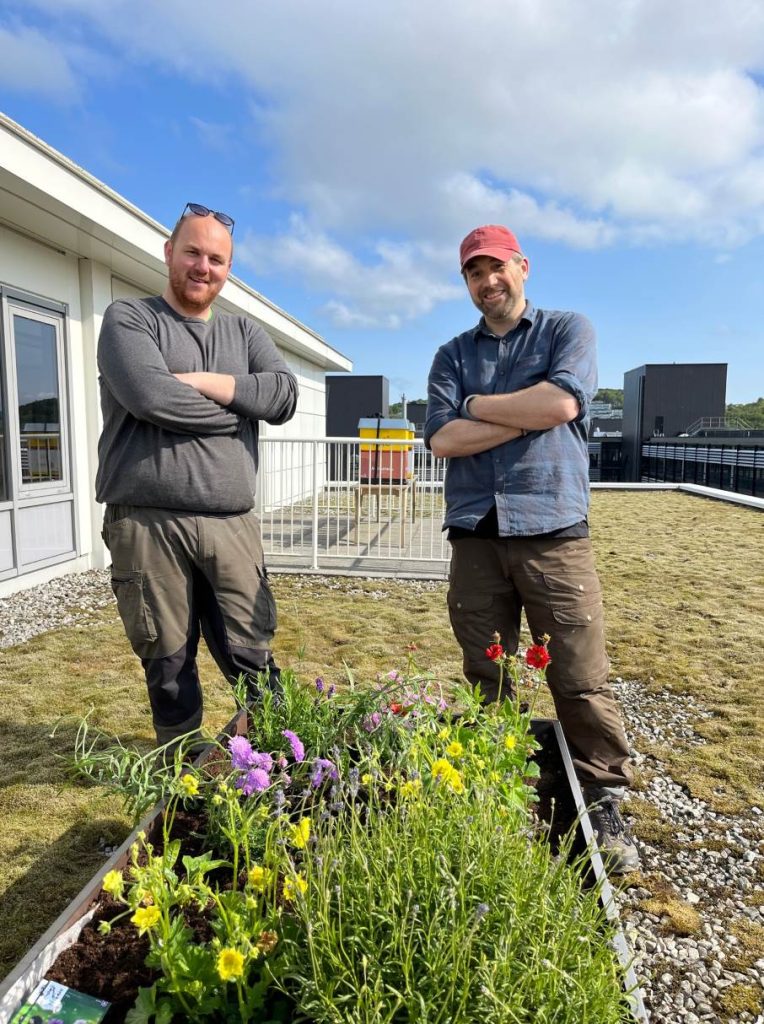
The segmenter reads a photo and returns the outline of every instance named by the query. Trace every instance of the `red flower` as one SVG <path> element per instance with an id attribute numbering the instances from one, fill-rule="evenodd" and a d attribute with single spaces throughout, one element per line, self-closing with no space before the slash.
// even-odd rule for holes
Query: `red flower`
<path id="1" fill-rule="evenodd" d="M 550 663 L 551 659 L 546 646 L 540 644 L 530 645 L 525 654 L 526 662 L 531 668 L 543 670 Z"/>
<path id="2" fill-rule="evenodd" d="M 397 702 L 391 702 L 389 705 L 389 710 L 395 715 L 405 715 L 410 711 L 411 707 L 402 704 Z"/>
<path id="3" fill-rule="evenodd" d="M 504 655 L 504 650 L 501 644 L 496 643 L 489 645 L 485 652 L 488 659 L 496 662 L 500 661 Z"/>

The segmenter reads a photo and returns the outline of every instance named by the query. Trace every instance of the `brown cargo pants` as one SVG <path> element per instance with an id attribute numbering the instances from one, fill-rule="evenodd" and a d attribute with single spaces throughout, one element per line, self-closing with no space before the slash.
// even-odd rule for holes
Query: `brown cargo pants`
<path id="1" fill-rule="evenodd" d="M 196 659 L 200 634 L 227 680 L 235 682 L 241 673 L 251 677 L 266 671 L 274 680 L 279 676 L 270 651 L 276 627 L 276 610 L 264 563 L 259 523 L 253 512 L 224 516 L 197 515 L 180 511 L 109 504 L 106 508 L 102 536 L 112 555 L 111 577 L 120 615 L 129 641 L 144 667 L 158 744 L 163 744 L 201 727 L 203 707 Z"/>
<path id="2" fill-rule="evenodd" d="M 488 701 L 497 699 L 500 668 L 484 654 L 495 632 L 500 633 L 505 650 L 513 654 L 517 650 L 522 608 L 535 642 L 548 633 L 551 660 L 546 676 L 580 781 L 586 787 L 629 787 L 632 777 L 628 762 L 629 749 L 617 703 L 608 681 L 609 664 L 605 649 L 601 591 L 589 539 L 540 539 L 516 537 L 493 539 L 467 538 L 453 540 L 448 601 L 451 624 L 463 652 L 463 672 L 472 685 L 479 684 Z"/>

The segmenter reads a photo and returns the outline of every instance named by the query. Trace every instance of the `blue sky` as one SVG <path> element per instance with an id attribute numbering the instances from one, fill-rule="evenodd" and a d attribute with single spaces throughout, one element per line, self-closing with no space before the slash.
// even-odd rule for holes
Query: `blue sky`
<path id="1" fill-rule="evenodd" d="M 532 265 L 527 294 L 536 305 L 584 311 L 598 329 L 601 386 L 621 387 L 624 372 L 645 362 L 728 362 L 728 402 L 752 401 L 764 393 L 764 5 L 735 0 L 698 10 L 697 2 L 648 0 L 485 0 L 475 7 L 460 0 L 389 0 L 371 5 L 347 0 L 238 0 L 211 5 L 192 0 L 0 0 L 0 108 L 168 227 L 189 199 L 228 212 L 236 219 L 236 274 L 315 330 L 354 361 L 355 372 L 386 375 L 392 396 L 423 397 L 434 349 L 478 319 L 458 275 L 458 242 L 478 223 L 506 223 L 518 233 Z"/>

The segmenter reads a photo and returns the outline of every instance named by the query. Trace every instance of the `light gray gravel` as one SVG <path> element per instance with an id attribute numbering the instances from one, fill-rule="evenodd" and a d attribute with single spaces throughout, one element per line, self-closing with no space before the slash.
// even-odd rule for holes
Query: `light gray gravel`
<path id="1" fill-rule="evenodd" d="M 681 901 L 700 915 L 700 933 L 687 936 L 672 934 L 657 916 L 646 912 L 640 906 L 654 894 L 649 888 L 629 887 L 619 893 L 622 922 L 635 955 L 635 970 L 641 981 L 653 1024 L 695 1024 L 700 1021 L 733 1024 L 764 1023 L 764 959 L 743 970 L 736 969 L 740 943 L 734 928 L 747 922 L 764 928 L 764 888 L 761 881 L 764 856 L 764 812 L 755 806 L 746 818 L 733 818 L 712 811 L 705 802 L 692 798 L 682 785 L 670 777 L 667 767 L 657 757 L 636 752 L 635 760 L 648 784 L 640 796 L 656 807 L 664 821 L 672 824 L 678 849 L 671 856 L 643 841 L 640 845 L 643 875 L 665 881 Z M 653 694 L 637 683 L 618 679 L 614 685 L 623 708 L 630 740 L 637 751 L 647 741 L 678 748 L 703 744 L 704 739 L 695 732 L 694 724 L 711 716 L 692 696 L 664 692 Z M 749 986 L 759 994 L 759 1013 L 742 1012 L 733 1017 L 721 1012 L 720 998 L 724 990 L 736 985 Z"/>
<path id="2" fill-rule="evenodd" d="M 652 1024 L 764 1024 L 764 959 L 742 970 L 738 969 L 739 941 L 733 930 L 745 921 L 764 928 L 764 893 L 762 863 L 764 856 L 764 808 L 754 807 L 746 818 L 732 818 L 714 812 L 703 802 L 692 798 L 679 781 L 670 778 L 666 765 L 654 756 L 638 752 L 648 744 L 665 744 L 673 748 L 703 744 L 694 726 L 711 714 L 689 695 L 649 692 L 636 682 L 616 679 L 615 688 L 622 705 L 635 759 L 648 786 L 640 795 L 656 807 L 664 821 L 671 822 L 679 848 L 670 855 L 642 841 L 643 875 L 664 880 L 684 903 L 700 915 L 700 932 L 691 936 L 673 935 L 659 918 L 641 908 L 653 893 L 648 887 L 633 886 L 621 890 L 618 897 L 623 924 L 635 955 L 635 969 L 641 981 Z M 108 571 L 92 571 L 63 577 L 0 600 L 0 648 L 24 642 L 45 631 L 66 626 L 85 629 L 99 610 L 113 603 Z M 369 594 L 368 580 L 336 576 L 303 575 L 292 579 L 292 587 L 362 593 L 381 600 L 390 595 L 385 586 Z M 757 1014 L 742 1012 L 730 1017 L 721 1010 L 720 996 L 734 985 L 744 985 L 761 994 L 761 1009 Z M 444 587 L 441 581 L 407 580 L 406 586 L 423 592 Z"/>

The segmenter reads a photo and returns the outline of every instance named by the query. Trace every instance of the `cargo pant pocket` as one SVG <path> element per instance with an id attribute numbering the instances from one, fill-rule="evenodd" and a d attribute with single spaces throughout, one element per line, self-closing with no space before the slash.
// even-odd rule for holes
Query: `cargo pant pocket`
<path id="1" fill-rule="evenodd" d="M 276 630 L 277 622 L 276 602 L 271 589 L 265 565 L 256 565 L 257 583 L 257 591 L 255 597 L 255 616 L 257 632 L 263 637 L 272 637 Z"/>
<path id="2" fill-rule="evenodd" d="M 111 579 L 112 587 L 126 634 L 136 654 L 140 657 L 149 656 L 146 647 L 157 640 L 157 632 L 154 618 L 145 597 L 145 582 L 144 573 L 136 570 L 126 571 L 113 571 Z"/>

